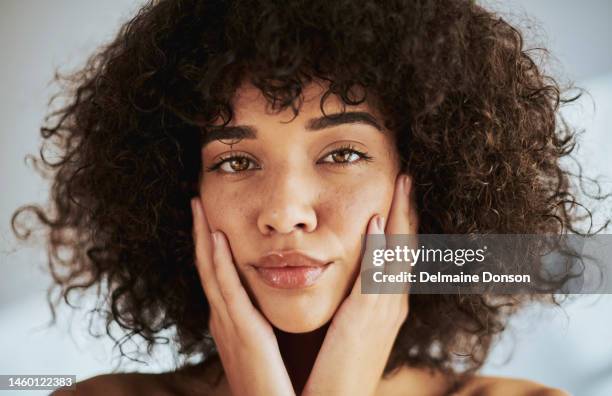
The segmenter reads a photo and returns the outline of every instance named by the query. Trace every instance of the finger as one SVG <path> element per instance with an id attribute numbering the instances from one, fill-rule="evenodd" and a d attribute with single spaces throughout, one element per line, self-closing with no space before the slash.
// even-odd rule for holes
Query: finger
<path id="1" fill-rule="evenodd" d="M 252 315 L 257 312 L 240 280 L 234 264 L 229 244 L 223 232 L 219 231 L 215 231 L 212 235 L 214 244 L 213 255 L 213 260 L 220 292 L 226 305 L 232 321 L 238 322 L 247 318 L 252 318 Z"/>
<path id="2" fill-rule="evenodd" d="M 387 248 L 395 250 L 399 249 L 402 253 L 401 259 L 396 262 L 388 263 L 385 267 L 385 274 L 392 275 L 399 275 L 403 272 L 411 272 L 412 267 L 410 262 L 404 261 L 411 255 L 406 255 L 404 247 L 411 249 L 417 249 L 418 220 L 416 206 L 412 189 L 412 178 L 408 175 L 402 174 L 397 177 L 396 182 L 394 195 L 390 211 L 386 229 L 387 239 Z M 407 292 L 410 285 L 406 282 L 401 282 L 390 285 L 386 285 L 390 292 L 401 294 Z"/>
<path id="3" fill-rule="evenodd" d="M 380 249 L 385 249 L 386 245 L 385 240 L 384 227 L 385 229 L 385 218 L 379 215 L 374 215 L 370 220 L 367 227 L 366 231 L 365 246 L 364 253 L 369 254 L 371 260 L 373 251 Z M 363 260 L 369 258 L 364 254 Z"/>
<path id="4" fill-rule="evenodd" d="M 221 309 L 224 303 L 217 283 L 215 271 L 212 258 L 212 245 L 209 227 L 203 211 L 199 197 L 191 199 L 193 216 L 195 248 L 196 254 L 196 263 L 203 289 L 212 309 Z"/>
<path id="5" fill-rule="evenodd" d="M 418 217 L 412 189 L 412 179 L 409 175 L 402 174 L 397 177 L 394 195 L 385 231 L 386 234 L 397 235 L 417 234 L 418 230 Z"/>
<path id="6" fill-rule="evenodd" d="M 377 253 L 385 250 L 386 244 L 384 230 L 385 219 L 379 215 L 375 215 L 369 221 L 365 237 L 365 246 L 362 258 L 360 271 L 352 290 L 350 294 L 357 295 L 362 295 L 364 290 L 373 295 L 378 294 L 379 288 L 379 284 L 374 281 L 373 276 L 374 272 L 382 271 L 384 267 L 376 265 L 374 258 Z"/>

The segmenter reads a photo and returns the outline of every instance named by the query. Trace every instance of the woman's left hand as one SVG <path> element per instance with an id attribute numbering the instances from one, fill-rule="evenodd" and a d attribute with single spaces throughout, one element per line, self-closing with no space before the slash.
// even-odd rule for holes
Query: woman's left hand
<path id="1" fill-rule="evenodd" d="M 370 396 L 374 395 L 381 378 L 395 340 L 401 326 L 407 318 L 409 309 L 409 294 L 361 294 L 361 270 L 350 294 L 340 306 L 333 318 L 302 395 L 310 396 L 319 395 L 359 395 Z M 376 215 L 368 223 L 368 234 L 410 234 L 416 234 L 418 230 L 418 222 L 416 210 L 410 198 L 411 180 L 408 175 L 400 175 L 397 179 L 391 208 L 385 230 L 383 217 Z"/>

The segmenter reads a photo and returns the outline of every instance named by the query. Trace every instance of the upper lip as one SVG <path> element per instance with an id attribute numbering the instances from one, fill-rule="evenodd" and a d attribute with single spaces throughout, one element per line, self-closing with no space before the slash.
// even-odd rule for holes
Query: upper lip
<path id="1" fill-rule="evenodd" d="M 257 267 L 274 268 L 291 266 L 289 267 L 321 267 L 329 263 L 318 259 L 317 259 L 295 250 L 288 250 L 284 251 L 276 251 L 270 252 L 260 258 L 254 265 Z"/>

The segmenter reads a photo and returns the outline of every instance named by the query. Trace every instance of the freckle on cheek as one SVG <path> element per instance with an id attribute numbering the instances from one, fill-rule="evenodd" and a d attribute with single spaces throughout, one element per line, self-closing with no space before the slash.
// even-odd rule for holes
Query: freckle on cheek
<path id="1" fill-rule="evenodd" d="M 252 200 L 244 197 L 240 192 L 233 192 L 229 194 L 221 194 L 217 196 L 211 206 L 215 215 L 219 215 L 217 225 L 223 225 L 223 224 L 231 226 L 235 223 L 236 219 L 244 219 L 250 214 L 250 205 L 252 204 Z"/>
<path id="2" fill-rule="evenodd" d="M 333 208 L 335 212 L 350 216 L 359 216 L 360 213 L 364 211 L 365 207 L 371 206 L 376 200 L 372 195 L 363 191 L 363 185 L 359 188 L 355 188 L 351 187 L 340 188 L 333 194 L 328 197 L 329 205 Z"/>

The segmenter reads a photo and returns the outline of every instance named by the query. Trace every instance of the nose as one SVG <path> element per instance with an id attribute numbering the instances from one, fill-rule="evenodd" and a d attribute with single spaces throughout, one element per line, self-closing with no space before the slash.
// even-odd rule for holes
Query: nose
<path id="1" fill-rule="evenodd" d="M 313 203 L 315 189 L 308 182 L 304 176 L 289 172 L 285 172 L 274 177 L 267 181 L 269 194 L 265 194 L 257 221 L 257 225 L 262 235 L 288 234 L 295 231 L 312 232 L 317 228 L 317 215 Z"/>

